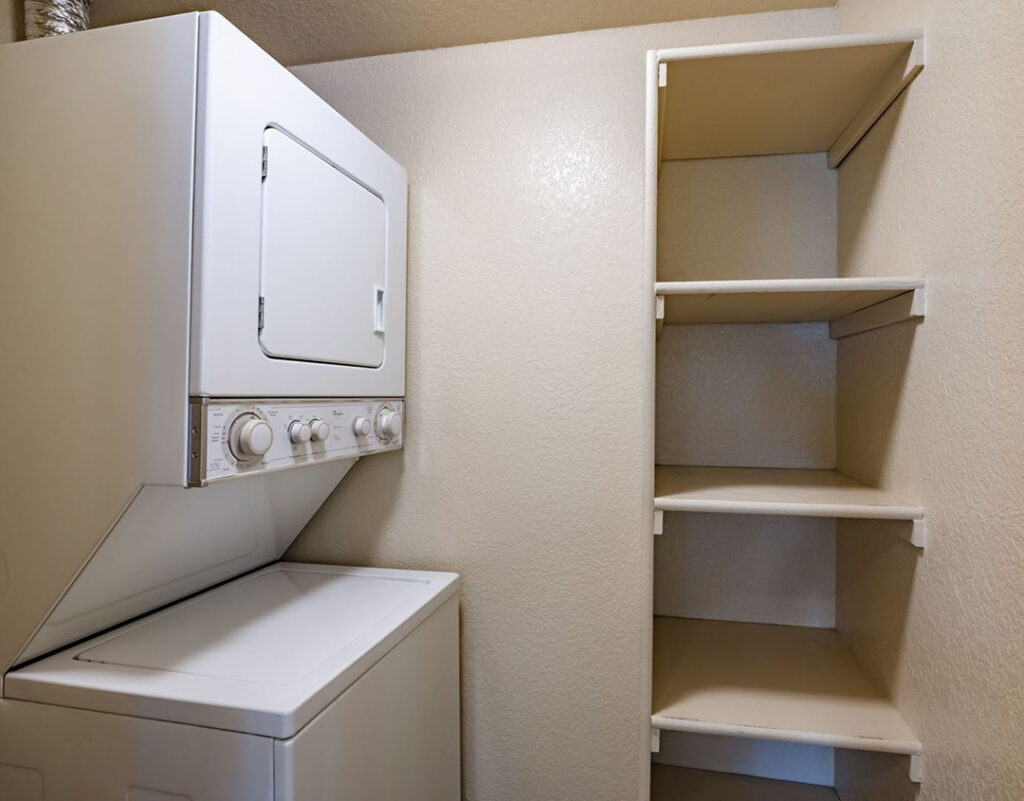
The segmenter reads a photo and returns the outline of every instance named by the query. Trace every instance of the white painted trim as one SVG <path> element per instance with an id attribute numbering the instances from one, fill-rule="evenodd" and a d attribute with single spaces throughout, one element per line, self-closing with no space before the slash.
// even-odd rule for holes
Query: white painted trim
<path id="1" fill-rule="evenodd" d="M 644 225 L 643 284 L 649 288 L 656 282 L 657 246 L 657 199 L 660 158 L 659 91 L 658 80 L 659 66 L 656 51 L 650 50 L 646 55 L 645 94 L 645 186 Z M 648 567 L 646 571 L 646 589 L 641 606 L 637 611 L 637 625 L 641 635 L 639 705 L 637 721 L 637 757 L 641 768 L 637 799 L 647 799 L 650 795 L 650 751 L 653 736 L 650 725 L 653 668 L 653 537 L 641 536 L 640 543 L 642 560 Z M 647 460 L 644 466 L 644 491 L 653 493 L 654 469 L 654 387 L 656 340 L 655 332 L 645 327 L 643 354 L 648 395 L 644 419 L 638 422 L 637 435 L 646 437 Z"/>

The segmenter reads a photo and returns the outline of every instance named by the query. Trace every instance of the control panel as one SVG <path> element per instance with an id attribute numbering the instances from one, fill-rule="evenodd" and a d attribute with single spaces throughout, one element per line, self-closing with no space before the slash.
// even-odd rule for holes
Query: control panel
<path id="1" fill-rule="evenodd" d="M 199 398 L 191 401 L 189 486 L 203 486 L 219 480 L 318 463 L 335 459 L 344 459 L 402 448 L 404 403 L 400 400 L 227 400 Z"/>

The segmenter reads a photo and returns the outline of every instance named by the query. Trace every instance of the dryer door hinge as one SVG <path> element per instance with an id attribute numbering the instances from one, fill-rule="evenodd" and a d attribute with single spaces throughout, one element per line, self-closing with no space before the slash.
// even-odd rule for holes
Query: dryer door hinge
<path id="1" fill-rule="evenodd" d="M 267 177 L 268 163 L 268 147 L 263 145 L 262 150 L 262 166 L 261 175 L 264 180 Z"/>
<path id="2" fill-rule="evenodd" d="M 262 331 L 264 327 L 264 320 L 265 298 L 261 296 L 258 303 L 258 331 Z"/>

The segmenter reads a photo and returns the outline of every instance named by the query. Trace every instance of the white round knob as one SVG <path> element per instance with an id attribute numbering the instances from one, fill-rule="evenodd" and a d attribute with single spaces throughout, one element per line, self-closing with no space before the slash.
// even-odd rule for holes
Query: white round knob
<path id="1" fill-rule="evenodd" d="M 378 430 L 383 438 L 391 438 L 399 436 L 402 431 L 402 419 L 399 412 L 390 410 L 384 410 L 377 417 Z"/>
<path id="2" fill-rule="evenodd" d="M 353 433 L 357 436 L 367 436 L 371 433 L 372 427 L 370 420 L 364 417 L 357 417 L 353 423 Z"/>
<path id="3" fill-rule="evenodd" d="M 290 423 L 288 429 L 289 437 L 292 443 L 297 444 L 302 444 L 306 443 L 311 439 L 312 433 L 311 428 L 308 424 L 301 421 L 295 420 Z"/>
<path id="4" fill-rule="evenodd" d="M 311 437 L 313 441 L 320 442 L 324 441 L 329 437 L 331 429 L 328 423 L 318 418 L 312 418 L 308 424 L 311 431 Z"/>
<path id="5" fill-rule="evenodd" d="M 243 458 L 249 458 L 261 456 L 268 452 L 273 442 L 273 430 L 268 423 L 255 415 L 249 414 L 238 418 L 232 426 L 232 435 L 231 439 L 236 447 L 236 456 Z"/>

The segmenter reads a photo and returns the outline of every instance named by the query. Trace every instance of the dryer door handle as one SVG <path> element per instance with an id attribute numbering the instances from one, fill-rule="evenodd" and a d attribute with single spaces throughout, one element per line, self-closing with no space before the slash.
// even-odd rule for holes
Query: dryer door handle
<path id="1" fill-rule="evenodd" d="M 374 333 L 385 334 L 384 302 L 385 292 L 383 287 L 374 287 Z"/>

